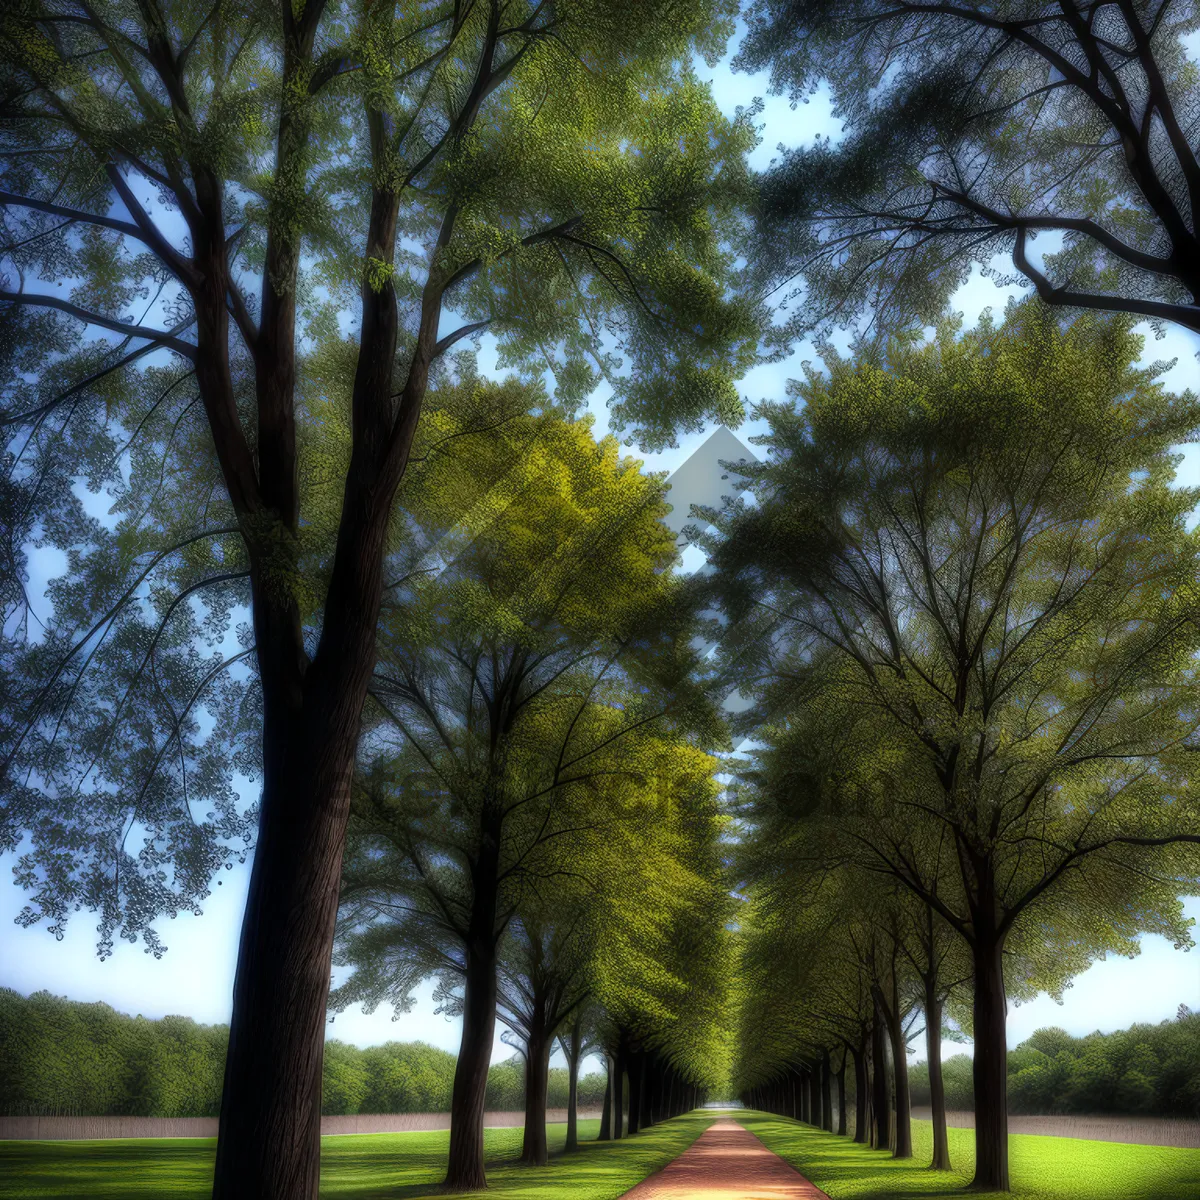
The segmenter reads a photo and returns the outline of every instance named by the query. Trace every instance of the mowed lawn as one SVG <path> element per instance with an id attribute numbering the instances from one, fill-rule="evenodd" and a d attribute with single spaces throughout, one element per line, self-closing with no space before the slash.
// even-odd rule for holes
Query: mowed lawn
<path id="1" fill-rule="evenodd" d="M 94 1197 L 110 1200 L 206 1199 L 210 1194 L 215 1139 L 133 1139 L 112 1141 L 36 1142 L 0 1141 L 0 1196 L 7 1200 L 77 1200 Z M 522 1129 L 488 1129 L 484 1135 L 489 1163 L 487 1196 L 501 1195 L 508 1200 L 607 1200 L 614 1199 L 684 1151 L 714 1119 L 712 1114 L 698 1112 L 671 1120 L 620 1142 L 595 1143 L 599 1121 L 580 1121 L 580 1151 L 562 1155 L 566 1125 L 548 1126 L 551 1161 L 544 1169 L 527 1168 L 516 1163 L 522 1139 Z M 448 1131 L 327 1137 L 322 1142 L 322 1197 L 385 1200 L 436 1196 L 444 1174 L 449 1135 Z"/>
<path id="2" fill-rule="evenodd" d="M 1013 1200 L 1186 1200 L 1200 1197 L 1200 1150 L 1110 1143 L 1044 1136 L 1018 1135 L 1010 1136 L 1010 1171 Z M 930 1172 L 932 1125 L 925 1121 L 913 1121 L 914 1158 L 907 1162 L 892 1159 L 887 1152 L 867 1150 L 839 1137 L 765 1114 L 747 1112 L 732 1114 L 772 1150 L 784 1157 L 834 1200 L 922 1200 L 961 1192 L 974 1173 L 973 1129 L 948 1130 L 953 1172 L 947 1174 Z M 1001 1195 L 971 1192 L 970 1196 Z"/>

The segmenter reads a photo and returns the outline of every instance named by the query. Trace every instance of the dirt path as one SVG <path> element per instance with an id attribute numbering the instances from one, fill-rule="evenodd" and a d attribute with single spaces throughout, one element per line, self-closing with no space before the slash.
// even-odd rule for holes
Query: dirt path
<path id="1" fill-rule="evenodd" d="M 686 1151 L 667 1166 L 626 1193 L 622 1200 L 681 1200 L 685 1197 L 701 1197 L 705 1200 L 829 1200 L 826 1195 L 739 1124 L 728 1118 L 720 1118 Z"/>

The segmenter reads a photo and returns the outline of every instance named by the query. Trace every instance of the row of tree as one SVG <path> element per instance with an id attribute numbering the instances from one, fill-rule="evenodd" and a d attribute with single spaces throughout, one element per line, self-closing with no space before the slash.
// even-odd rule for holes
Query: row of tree
<path id="1" fill-rule="evenodd" d="M 162 952 L 156 917 L 202 907 L 218 869 L 254 852 L 234 993 L 213 1195 L 309 1200 L 318 1194 L 321 1066 L 335 933 L 357 976 L 334 1002 L 402 997 L 423 971 L 441 976 L 466 1028 L 453 1086 L 450 1187 L 483 1186 L 481 1119 L 497 1013 L 530 1059 L 530 1096 L 544 1095 L 545 1053 L 563 1021 L 585 1038 L 584 996 L 603 1005 L 604 1034 L 617 1055 L 650 1056 L 654 1114 L 707 1085 L 727 1059 L 706 1018 L 728 955 L 723 895 L 711 870 L 719 829 L 704 708 L 683 698 L 692 661 L 660 491 L 567 421 L 601 380 L 612 390 L 612 424 L 649 447 L 742 412 L 734 382 L 755 357 L 758 307 L 735 287 L 755 134 L 748 113 L 726 120 L 691 63 L 720 53 L 737 13 L 733 1 L 459 0 L 368 7 L 344 0 L 254 0 L 237 6 L 184 0 L 19 0 L 0 15 L 0 341 L 4 442 L 0 553 L 0 848 L 19 851 L 27 914 L 56 930 L 83 906 L 98 912 L 102 954 L 119 934 Z M 487 331 L 522 380 L 554 374 L 556 416 L 539 386 L 483 387 L 455 351 Z M 61 549 L 68 559 L 45 612 L 24 587 L 32 552 Z M 498 974 L 504 941 L 527 966 Z"/>
<path id="2" fill-rule="evenodd" d="M 0 990 L 0 1115 L 129 1115 L 163 1117 L 217 1116 L 228 1036 L 227 1026 L 207 1026 L 177 1015 L 156 1020 L 126 1016 L 103 1004 L 87 1004 L 39 992 L 27 998 L 7 989 Z M 328 1115 L 368 1113 L 436 1113 L 449 1111 L 456 1056 L 425 1044 L 391 1042 L 365 1049 L 332 1039 L 325 1044 L 321 1113 Z M 525 1105 L 525 1070 L 517 1057 L 490 1067 L 485 1100 L 487 1111 L 520 1111 Z M 579 1108 L 598 1109 L 602 1105 L 608 1076 L 593 1072 L 578 1078 L 575 1095 Z M 566 1109 L 572 1096 L 570 1073 L 562 1067 L 550 1070 L 546 1100 L 550 1108 Z"/>
<path id="3" fill-rule="evenodd" d="M 1176 1020 L 1153 1025 L 1140 1024 L 1109 1034 L 1094 1033 L 1078 1039 L 1057 1028 L 1040 1029 L 1008 1054 L 1008 1098 L 1010 1111 L 1023 1114 L 1092 1113 L 1148 1114 L 1200 1119 L 1200 1015 L 1182 1008 Z M 973 1101 L 970 1058 L 957 1054 L 942 1065 L 947 1110 L 971 1110 Z M 912 1102 L 916 1107 L 932 1103 L 928 1067 L 921 1062 L 909 1070 Z"/>
<path id="4" fill-rule="evenodd" d="M 450 351 L 486 330 L 525 379 L 553 371 L 557 401 L 569 414 L 601 379 L 612 389 L 613 426 L 654 449 L 707 420 L 737 423 L 735 383 L 763 339 L 779 350 L 814 323 L 869 314 L 873 330 L 935 321 L 972 262 L 1002 250 L 1046 302 L 1200 324 L 1200 167 L 1187 125 L 1200 83 L 1184 48 L 1197 14 L 1172 0 L 1011 4 L 1002 17 L 968 0 L 756 0 L 741 61 L 797 95 L 829 79 L 846 136 L 786 153 L 756 189 L 745 166 L 754 112 L 724 119 L 691 67 L 695 52 L 716 58 L 739 15 L 734 0 L 451 0 L 368 8 L 339 0 L 255 0 L 235 6 L 180 0 L 17 0 L 0 15 L 0 353 L 5 437 L 0 506 L 0 848 L 22 851 L 16 876 L 53 932 L 82 907 L 99 913 L 102 951 L 120 934 L 162 952 L 154 918 L 203 905 L 217 870 L 254 849 L 223 1092 L 215 1196 L 311 1200 L 318 1192 L 320 1062 L 335 932 L 352 959 L 373 925 L 398 925 L 455 983 L 470 1039 L 457 1063 L 454 1184 L 477 1186 L 484 1038 L 499 995 L 498 942 L 547 945 L 548 878 L 591 886 L 601 873 L 551 867 L 550 844 L 623 857 L 622 821 L 593 823 L 586 795 L 604 777 L 606 724 L 643 711 L 562 667 L 563 695 L 594 697 L 577 722 L 595 778 L 555 776 L 572 754 L 552 685 L 501 658 L 440 660 L 438 682 L 405 671 L 459 637 L 455 614 L 474 615 L 471 587 L 406 616 L 433 564 L 403 565 L 418 488 L 399 489 L 468 429 L 439 425 L 443 385 L 466 386 Z M 869 895 L 854 872 L 893 877 L 972 962 L 980 1184 L 1003 1188 L 1003 969 L 1036 909 L 1053 942 L 1086 959 L 1085 908 L 1053 905 L 1081 880 L 1115 898 L 1135 869 L 1186 888 L 1189 868 L 1150 860 L 1153 847 L 1191 819 L 1185 778 L 1167 750 L 1188 635 L 1176 584 L 1192 568 L 1163 481 L 1166 445 L 1191 419 L 1132 402 L 1084 412 L 1128 360 L 1102 336 L 1032 405 L 987 408 L 975 442 L 969 401 L 890 426 L 885 370 L 863 375 L 860 419 L 813 426 L 779 408 L 781 491 L 801 501 L 755 552 L 772 567 L 748 589 L 768 627 L 737 681 L 758 690 L 756 659 L 797 650 L 801 666 L 777 676 L 799 715 L 767 730 L 767 776 L 783 776 L 796 742 L 840 748 L 841 771 L 804 767 L 853 817 L 829 823 L 843 895 Z M 697 1089 L 715 1062 L 708 981 L 729 950 L 722 920 L 686 887 L 688 917 L 670 904 L 637 962 L 651 894 L 602 922 L 595 977 L 617 1055 L 652 1053 Z M 906 961 L 904 931 L 855 920 L 846 963 Z M 511 742 L 465 756 L 457 741 L 500 730 L 523 678 L 536 714 Z M 59 550 L 68 565 L 39 614 L 26 590 L 32 548 Z M 634 734 L 644 771 L 688 724 L 679 712 Z M 805 299 L 792 319 L 768 322 L 760 298 L 796 281 Z M 655 647 L 635 623 L 608 630 L 608 647 L 637 656 Z M 799 623 L 774 584 L 793 571 L 814 617 Z M 431 805 L 479 839 L 465 848 L 419 808 L 430 785 Z M 747 828 L 813 829 L 764 803 Z M 497 646 L 523 620 L 483 602 Z M 712 843 L 682 820 L 678 864 Z M 414 978 L 409 948 L 393 985 L 360 980 L 367 999 Z M 929 557 L 928 549 L 975 532 L 976 551 Z M 1143 798 L 1133 842 L 1108 835 Z M 1049 230 L 1062 246 L 1038 263 L 1029 243 Z M 833 867 L 798 847 L 806 881 Z M 417 833 L 396 845 L 397 799 Z M 348 834 L 351 875 L 384 878 L 340 888 Z M 260 803 L 246 805 L 235 784 L 261 781 Z M 714 946 L 683 972 L 674 951 Z M 771 928 L 771 904 L 761 900 L 749 929 Z M 1021 951 L 1054 977 L 1032 934 Z M 536 1059 L 545 1034 L 530 1024 L 522 1036 Z M 527 443 L 506 443 L 519 479 Z M 871 999 L 895 995 L 882 966 Z"/>
<path id="5" fill-rule="evenodd" d="M 833 355 L 799 387 L 804 406 L 767 405 L 769 460 L 747 469 L 757 502 L 706 514 L 717 529 L 706 538 L 730 622 L 723 635 L 728 667 L 756 703 L 746 718 L 760 745 L 742 767 L 743 995 L 738 1073 L 741 1090 L 795 1108 L 792 1093 L 808 1076 L 823 1082 L 852 1061 L 859 1109 L 854 1137 L 912 1155 L 907 1043 L 925 1030 L 936 1168 L 949 1166 L 940 1053 L 945 1028 L 971 1036 L 977 1184 L 1008 1187 L 1006 1005 L 1041 990 L 1056 994 L 1098 954 L 1136 954 L 1138 933 L 1151 930 L 1190 945 L 1179 895 L 1200 891 L 1200 808 L 1194 791 L 1199 540 L 1188 524 L 1200 492 L 1175 486 L 1173 446 L 1196 437 L 1200 400 L 1169 395 L 1137 361 L 1141 346 L 1127 319 L 1082 317 L 1069 324 L 1033 300 L 967 333 L 944 324 L 931 342 L 897 339 L 850 362 Z"/>

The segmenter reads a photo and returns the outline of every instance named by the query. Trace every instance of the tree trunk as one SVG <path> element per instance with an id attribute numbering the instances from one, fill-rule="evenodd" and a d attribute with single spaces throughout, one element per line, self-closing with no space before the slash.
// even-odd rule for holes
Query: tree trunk
<path id="1" fill-rule="evenodd" d="M 891 1003 L 886 1007 L 892 1061 L 895 1103 L 895 1137 L 894 1158 L 912 1158 L 911 1104 L 907 1062 L 907 1047 L 904 1035 L 896 975 L 893 970 Z"/>
<path id="2" fill-rule="evenodd" d="M 640 1051 L 632 1051 L 628 1056 L 629 1098 L 628 1134 L 632 1136 L 638 1132 L 641 1127 L 641 1117 L 643 1093 L 644 1065 L 644 1054 Z"/>
<path id="3" fill-rule="evenodd" d="M 1007 1126 L 1007 1096 L 1006 1000 L 1003 976 L 1002 945 L 999 938 L 978 938 L 974 948 L 974 996 L 973 1015 L 974 1037 L 973 1075 L 975 1115 L 976 1171 L 972 1186 L 979 1190 L 1009 1191 Z"/>
<path id="4" fill-rule="evenodd" d="M 846 1073 L 846 1061 L 847 1053 L 843 1048 L 840 1066 L 835 1076 L 837 1085 L 838 1112 L 837 1134 L 844 1137 L 847 1132 L 846 1091 L 845 1081 Z"/>
<path id="5" fill-rule="evenodd" d="M 497 991 L 497 959 L 494 938 L 483 933 L 493 927 L 494 913 L 492 919 L 477 920 L 480 928 L 467 953 L 462 1038 L 455 1074 L 451 1103 L 451 1123 L 447 1173 L 444 1186 L 448 1190 L 475 1191 L 486 1187 L 483 1124 L 487 1082 L 495 1031 Z"/>
<path id="6" fill-rule="evenodd" d="M 292 663 L 290 689 L 273 688 L 264 680 L 263 781 L 258 836 L 240 937 L 213 1184 L 213 1200 L 316 1200 L 319 1183 L 321 1086 L 327 1002 L 351 777 L 366 684 L 374 664 L 374 628 L 377 621 L 382 544 L 361 529 L 358 543 L 347 551 L 361 556 L 357 612 L 344 594 L 339 609 L 329 612 L 322 640 L 341 648 L 338 666 L 318 657 L 303 676 Z M 257 605 L 255 627 L 261 637 L 272 617 Z M 291 620 L 276 609 L 275 619 Z"/>
<path id="7" fill-rule="evenodd" d="M 606 1082 L 600 1128 L 598 1136 L 599 1141 L 612 1141 L 613 1077 L 613 1065 L 611 1056 L 605 1054 L 606 1068 Z"/>
<path id="8" fill-rule="evenodd" d="M 951 1167 L 948 1145 L 944 1082 L 942 1068 L 941 1033 L 942 1002 L 938 995 L 935 982 L 927 978 L 924 1004 L 926 1020 L 927 1057 L 930 1086 L 933 1144 L 932 1169 L 948 1171 Z"/>
<path id="9" fill-rule="evenodd" d="M 566 1151 L 575 1150 L 578 1146 L 578 1077 L 580 1056 L 577 1049 L 580 1043 L 579 1026 L 577 1022 L 574 1037 L 572 1041 L 573 1053 L 568 1056 L 569 1088 L 568 1097 L 567 1128 L 565 1146 Z"/>
<path id="10" fill-rule="evenodd" d="M 646 1064 L 645 1097 L 642 1116 L 643 1128 L 647 1128 L 653 1126 L 658 1118 L 660 1068 L 656 1056 L 649 1056 Z"/>
<path id="11" fill-rule="evenodd" d="M 868 1144 L 870 1121 L 868 1110 L 870 1088 L 867 1071 L 867 1061 L 866 1038 L 864 1038 L 862 1046 L 851 1050 L 854 1064 L 856 1091 L 856 1108 L 854 1142 L 858 1144 Z"/>
<path id="12" fill-rule="evenodd" d="M 613 1118 L 614 1122 L 613 1133 L 614 1141 L 622 1138 L 624 1131 L 624 1079 L 626 1055 L 624 1049 L 619 1047 L 615 1059 L 615 1065 L 613 1075 Z"/>
<path id="13" fill-rule="evenodd" d="M 829 1052 L 824 1050 L 821 1061 L 821 1126 L 824 1131 L 832 1133 L 833 1127 L 831 1077 L 831 1066 Z"/>
<path id="14" fill-rule="evenodd" d="M 545 1166 L 548 1160 L 546 1125 L 548 1078 L 548 1065 L 552 1040 L 540 1030 L 529 1041 L 527 1047 L 525 1120 L 522 1151 L 520 1161 L 526 1165 Z"/>
<path id="15" fill-rule="evenodd" d="M 872 1028 L 873 1123 L 875 1132 L 874 1145 L 875 1149 L 889 1149 L 891 1144 L 891 1123 L 890 1094 L 884 1021 L 881 1014 L 877 1012 Z"/>

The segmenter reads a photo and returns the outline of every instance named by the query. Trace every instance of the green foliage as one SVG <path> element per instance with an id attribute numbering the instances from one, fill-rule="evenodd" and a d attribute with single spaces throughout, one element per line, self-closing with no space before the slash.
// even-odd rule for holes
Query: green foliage
<path id="1" fill-rule="evenodd" d="M 1185 1013 L 1175 1020 L 1153 1025 L 1140 1024 L 1109 1034 L 1095 1033 L 1078 1039 L 1056 1028 L 1040 1029 L 1008 1055 L 1008 1093 L 1010 1112 L 1033 1114 L 1086 1113 L 1150 1114 L 1186 1118 L 1200 1118 L 1200 1014 Z M 944 1063 L 948 1109 L 968 1111 L 973 1107 L 970 1058 L 956 1055 Z M 919 1063 L 911 1072 L 914 1104 L 929 1104 L 927 1066 Z"/>
<path id="2" fill-rule="evenodd" d="M 38 992 L 25 999 L 9 989 L 0 989 L 0 1115 L 119 1115 L 169 1117 L 216 1116 L 219 1110 L 228 1030 L 224 1025 L 207 1026 L 176 1015 L 157 1020 L 122 1015 L 103 1004 L 87 1004 Z M 332 1039 L 325 1044 L 322 1112 L 328 1115 L 449 1112 L 456 1056 L 422 1043 L 391 1042 L 365 1049 Z M 493 1065 L 488 1075 L 487 1108 L 496 1111 L 520 1111 L 524 1103 L 524 1074 L 516 1059 Z M 593 1107 L 602 1103 L 605 1075 L 594 1073 L 580 1077 L 579 1107 Z M 567 1072 L 558 1067 L 550 1072 L 549 1107 L 566 1107 Z"/>
<path id="3" fill-rule="evenodd" d="M 706 1079 L 722 1060 L 708 1039 L 725 990 L 723 890 L 712 747 L 724 737 L 693 645 L 695 589 L 675 572 L 675 539 L 663 522 L 665 489 L 607 438 L 596 442 L 587 423 L 566 421 L 534 388 L 467 381 L 446 393 L 449 404 L 429 414 L 424 437 L 447 447 L 416 466 L 401 491 L 408 562 L 385 607 L 370 729 L 362 745 L 345 866 L 338 956 L 356 970 L 334 995 L 335 1005 L 391 1003 L 402 1011 L 416 981 L 438 974 L 448 1007 L 455 1008 L 472 946 L 489 936 L 501 952 L 501 1018 L 523 1040 L 533 991 L 555 994 L 553 1028 L 589 992 L 609 1014 L 657 1045 L 672 1044 L 682 1072 Z M 463 423 L 463 409 L 489 398 L 500 417 L 478 433 Z"/>
<path id="4" fill-rule="evenodd" d="M 726 120 L 692 69 L 692 54 L 717 55 L 732 27 L 732 0 L 628 4 L 615 0 L 363 7 L 344 0 L 298 7 L 261 0 L 235 8 L 166 0 L 147 8 L 116 0 L 67 6 L 18 0 L 0 18 L 5 281 L 1 297 L 4 451 L 0 725 L 0 847 L 32 839 L 17 876 L 32 898 L 24 920 L 58 930 L 78 908 L 99 910 L 102 953 L 120 931 L 160 952 L 153 917 L 201 906 L 219 866 L 245 854 L 257 821 L 235 788 L 260 776 L 262 695 L 283 684 L 278 660 L 265 671 L 252 620 L 279 621 L 293 667 L 320 645 L 337 531 L 362 519 L 342 512 L 346 479 L 385 478 L 384 512 L 410 455 L 410 439 L 439 387 L 463 382 L 448 352 L 486 329 L 498 339 L 501 365 L 527 381 L 552 373 L 561 410 L 574 415 L 601 381 L 611 390 L 613 426 L 656 448 L 709 420 L 740 420 L 735 381 L 756 354 L 757 309 L 734 293 L 750 183 L 743 156 L 755 139 L 749 116 Z M 66 558 L 49 590 L 52 612 L 31 612 L 21 581 L 33 545 Z M 358 445 L 373 465 L 348 476 L 350 393 L 357 395 Z M 164 39 L 163 57 L 134 49 Z"/>
<path id="5" fill-rule="evenodd" d="M 212 1116 L 218 1112 L 227 1038 L 225 1026 L 202 1026 L 184 1017 L 168 1017 L 159 1021 L 128 1017 L 103 1004 L 84 1004 L 42 992 L 24 998 L 5 988 L 0 993 L 0 1109 L 5 1115 L 75 1115 Z"/>

